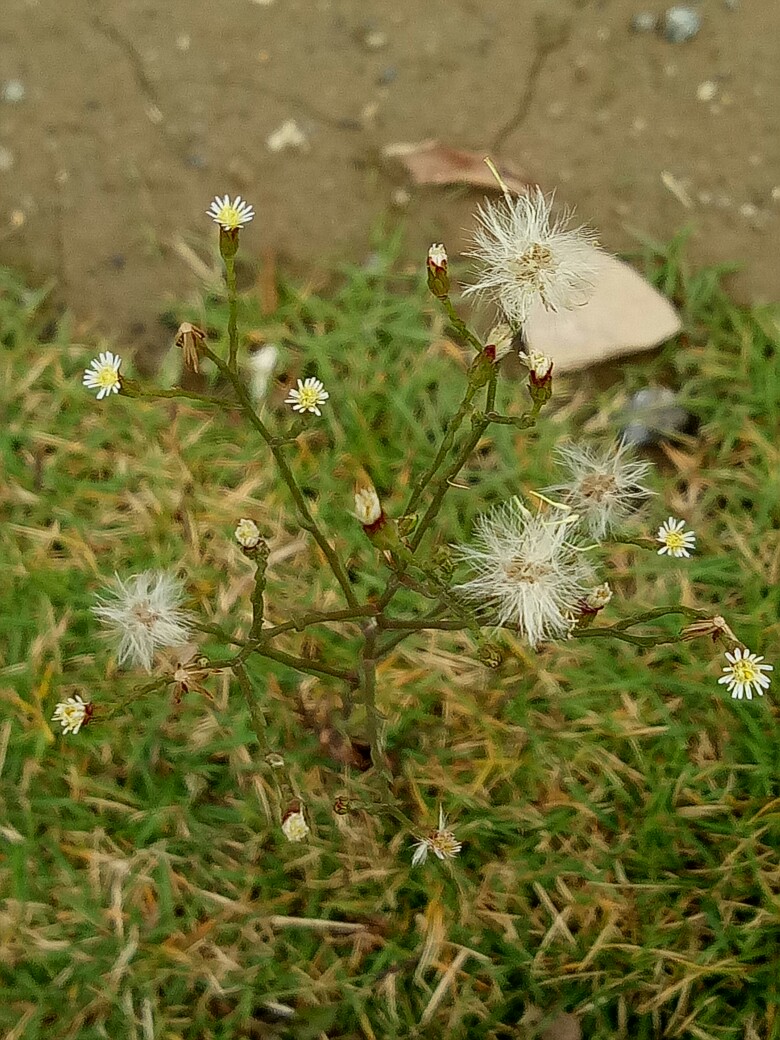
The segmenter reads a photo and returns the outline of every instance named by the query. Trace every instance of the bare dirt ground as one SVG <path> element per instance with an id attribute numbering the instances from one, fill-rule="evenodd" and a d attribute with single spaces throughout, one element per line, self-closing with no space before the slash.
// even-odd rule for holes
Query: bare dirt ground
<path id="1" fill-rule="evenodd" d="M 608 249 L 631 248 L 634 230 L 665 240 L 686 224 L 694 228 L 689 254 L 694 262 L 739 261 L 745 266 L 733 285 L 742 300 L 780 299 L 777 251 L 780 229 L 780 8 L 776 0 L 700 0 L 701 31 L 688 43 L 672 44 L 659 34 L 631 32 L 631 17 L 641 10 L 664 11 L 658 0 L 384 0 L 3 0 L 0 24 L 0 262 L 23 266 L 37 280 L 54 275 L 60 295 L 78 315 L 124 341 L 151 347 L 166 337 L 156 318 L 168 299 L 198 289 L 198 275 L 171 246 L 178 236 L 208 257 L 216 241 L 204 212 L 214 193 L 241 193 L 253 203 L 258 216 L 242 241 L 257 256 L 270 247 L 298 271 L 320 270 L 338 259 L 362 260 L 369 247 L 371 229 L 382 214 L 407 225 L 406 253 L 421 258 L 432 239 L 462 249 L 477 195 L 465 189 L 415 188 L 380 158 L 386 144 L 430 138 L 511 161 L 597 228 Z M 307 150 L 271 151 L 266 140 L 287 119 L 294 119 L 307 138 Z"/>

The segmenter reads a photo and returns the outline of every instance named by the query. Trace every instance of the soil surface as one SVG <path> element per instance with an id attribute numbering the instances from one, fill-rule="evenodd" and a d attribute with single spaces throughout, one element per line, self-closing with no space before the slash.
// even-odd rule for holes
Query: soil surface
<path id="1" fill-rule="evenodd" d="M 258 216 L 242 237 L 243 248 L 257 256 L 270 249 L 298 272 L 316 272 L 341 259 L 363 260 L 379 219 L 406 224 L 406 255 L 422 258 L 431 241 L 446 241 L 451 254 L 463 247 L 479 194 L 464 188 L 418 188 L 381 156 L 385 145 L 431 139 L 510 161 L 599 230 L 604 246 L 617 250 L 636 246 L 635 231 L 665 242 L 684 225 L 694 230 L 687 253 L 694 262 L 741 262 L 733 287 L 741 300 L 780 299 L 777 247 L 780 236 L 780 7 L 776 0 L 700 0 L 701 29 L 692 41 L 674 44 L 657 32 L 633 32 L 630 19 L 641 11 L 664 12 L 656 0 L 282 0 L 5 0 L 0 28 L 0 262 L 24 267 L 37 281 L 54 275 L 60 295 L 79 316 L 123 341 L 152 346 L 168 336 L 156 320 L 169 299 L 196 291 L 202 283 L 187 246 L 213 266 L 217 237 L 204 212 L 215 193 L 241 194 L 252 202 Z M 273 151 L 267 140 L 286 120 L 295 120 L 305 145 Z"/>

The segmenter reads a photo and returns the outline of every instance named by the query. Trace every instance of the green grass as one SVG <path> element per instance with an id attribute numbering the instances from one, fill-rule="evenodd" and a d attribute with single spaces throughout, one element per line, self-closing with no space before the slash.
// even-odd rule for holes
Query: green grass
<path id="1" fill-rule="evenodd" d="M 380 669 L 378 687 L 400 798 L 424 834 L 442 803 L 465 849 L 453 863 L 410 868 L 410 836 L 378 814 L 332 812 L 339 794 L 371 804 L 379 797 L 374 776 L 339 761 L 340 686 L 262 661 L 251 666 L 267 714 L 267 748 L 258 747 L 238 692 L 223 674 L 208 681 L 212 700 L 191 692 L 177 709 L 168 694 L 138 695 L 139 675 L 117 670 L 90 611 L 96 591 L 113 575 L 169 566 L 185 576 L 192 607 L 210 621 L 246 634 L 253 569 L 231 538 L 238 517 L 254 516 L 270 540 L 269 618 L 276 623 L 310 606 L 340 607 L 313 543 L 302 536 L 266 453 L 236 412 L 221 416 L 186 402 L 95 401 L 81 386 L 81 372 L 97 347 L 72 343 L 67 324 L 47 330 L 42 301 L 7 272 L 0 274 L 0 376 L 4 413 L 0 437 L 0 697 L 0 934 L 1 1026 L 8 1038 L 251 1038 L 497 1038 L 535 1035 L 518 1024 L 530 1006 L 576 1014 L 588 1039 L 669 1037 L 762 1040 L 777 1036 L 780 965 L 780 745 L 775 697 L 736 704 L 719 688 L 720 654 L 707 640 L 645 651 L 623 644 L 577 641 L 533 655 L 518 642 L 498 672 L 478 665 L 468 636 L 432 633 L 409 638 Z M 685 333 L 656 356 L 622 368 L 607 390 L 586 374 L 558 382 L 555 404 L 532 435 L 497 427 L 443 510 L 440 540 L 466 538 L 474 517 L 491 502 L 554 481 L 549 448 L 564 436 L 613 433 L 629 393 L 654 381 L 677 387 L 702 424 L 699 435 L 660 458 L 648 530 L 672 513 L 689 519 L 702 552 L 677 564 L 627 546 L 610 552 L 603 562 L 616 595 L 603 620 L 678 600 L 723 614 L 745 643 L 777 663 L 780 605 L 779 369 L 777 316 L 733 305 L 713 270 L 689 274 L 676 244 L 649 262 L 651 275 L 682 309 Z M 371 269 L 346 269 L 326 297 L 282 285 L 278 311 L 265 317 L 251 294 L 242 299 L 241 328 L 253 339 L 280 342 L 285 377 L 317 374 L 332 393 L 323 417 L 298 441 L 294 467 L 318 517 L 336 542 L 362 595 L 381 588 L 385 575 L 350 512 L 354 479 L 368 470 L 392 516 L 463 391 L 465 370 L 419 280 L 397 271 L 390 248 Z M 356 629 L 313 628 L 281 645 L 344 666 L 353 665 Z M 75 738 L 55 735 L 47 723 L 56 702 L 77 692 L 96 701 L 96 719 Z M 313 832 L 310 843 L 291 846 L 279 831 L 280 816 L 294 797 L 304 800 Z M 357 923 L 353 934 L 284 925 L 282 915 Z M 526 406 L 521 373 L 501 383 L 500 408 L 518 413 Z M 216 342 L 227 322 L 223 299 L 206 299 L 201 317 Z M 272 428 L 289 420 L 278 384 L 265 411 Z M 268 749 L 284 756 L 283 770 L 266 763 Z M 462 947 L 476 952 L 446 975 Z"/>

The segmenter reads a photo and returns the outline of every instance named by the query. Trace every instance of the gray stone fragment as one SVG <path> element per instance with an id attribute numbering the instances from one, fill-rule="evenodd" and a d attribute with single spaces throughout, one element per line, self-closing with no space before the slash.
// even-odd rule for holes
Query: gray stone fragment
<path id="1" fill-rule="evenodd" d="M 664 18 L 664 36 L 671 43 L 682 43 L 694 38 L 698 33 L 701 27 L 701 17 L 697 11 L 689 6 L 680 5 L 667 9 Z"/>

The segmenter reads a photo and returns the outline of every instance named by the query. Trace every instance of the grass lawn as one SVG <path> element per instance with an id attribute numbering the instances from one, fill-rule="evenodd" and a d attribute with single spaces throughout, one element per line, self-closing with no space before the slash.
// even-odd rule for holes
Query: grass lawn
<path id="1" fill-rule="evenodd" d="M 495 671 L 478 663 L 468 634 L 433 632 L 409 636 L 380 667 L 377 690 L 399 802 L 424 836 L 443 808 L 464 849 L 455 860 L 411 867 L 412 835 L 381 810 L 379 786 L 351 742 L 362 736 L 360 714 L 343 722 L 342 686 L 326 675 L 302 675 L 274 661 L 249 662 L 267 722 L 261 747 L 239 691 L 223 671 L 176 705 L 169 689 L 142 689 L 149 677 L 118 668 L 90 608 L 104 583 L 152 567 L 174 569 L 185 581 L 191 610 L 240 637 L 250 629 L 253 568 L 232 537 L 238 518 L 254 517 L 270 543 L 267 620 L 343 606 L 313 541 L 299 527 L 267 451 L 239 415 L 184 401 L 95 400 L 81 385 L 82 371 L 101 345 L 73 343 L 67 322 L 46 324 L 44 300 L 0 271 L 0 561 L 0 980 L 0 1029 L 5 1040 L 144 1040 L 481 1038 L 566 1038 L 578 1019 L 585 1039 L 769 1040 L 780 1036 L 780 738 L 775 685 L 763 699 L 736 702 L 717 684 L 723 653 L 707 639 L 646 649 L 610 639 L 575 640 L 534 653 L 509 636 L 507 660 Z M 772 312 L 734 306 L 713 270 L 688 274 L 675 246 L 649 259 L 653 279 L 682 309 L 685 333 L 656 356 L 623 366 L 607 390 L 588 373 L 557 381 L 555 398 L 532 433 L 494 426 L 443 509 L 440 541 L 463 540 L 486 505 L 556 482 L 550 448 L 565 437 L 614 436 L 628 395 L 649 383 L 672 385 L 700 421 L 699 434 L 659 455 L 654 498 L 635 530 L 652 533 L 669 514 L 685 517 L 698 535 L 698 551 L 691 560 L 670 560 L 628 545 L 601 554 L 615 597 L 596 624 L 679 601 L 723 615 L 748 647 L 780 665 L 780 330 Z M 264 316 L 254 292 L 242 296 L 240 326 L 248 342 L 279 342 L 281 380 L 316 374 L 330 390 L 330 402 L 288 453 L 311 508 L 337 545 L 360 597 L 380 591 L 387 575 L 351 513 L 354 480 L 368 470 L 390 515 L 399 513 L 410 482 L 435 451 L 430 435 L 461 402 L 466 368 L 421 280 L 397 270 L 389 247 L 367 268 L 345 270 L 326 295 L 282 285 L 277 310 Z M 352 667 L 359 630 L 345 623 L 280 637 L 279 649 Z M 50 719 L 55 703 L 77 693 L 95 702 L 95 718 L 77 736 L 62 736 Z M 225 301 L 216 292 L 200 310 L 182 306 L 175 318 L 203 321 L 216 350 L 226 324 Z M 295 798 L 303 800 L 312 833 L 301 845 L 285 840 L 280 817 Z M 502 411 L 525 409 L 524 377 L 510 369 L 498 392 Z M 273 430 L 289 422 L 285 385 L 275 385 L 264 410 Z M 226 649 L 204 635 L 200 652 L 223 657 Z M 159 378 L 173 380 L 173 354 Z M 416 602 L 404 592 L 399 613 Z"/>

